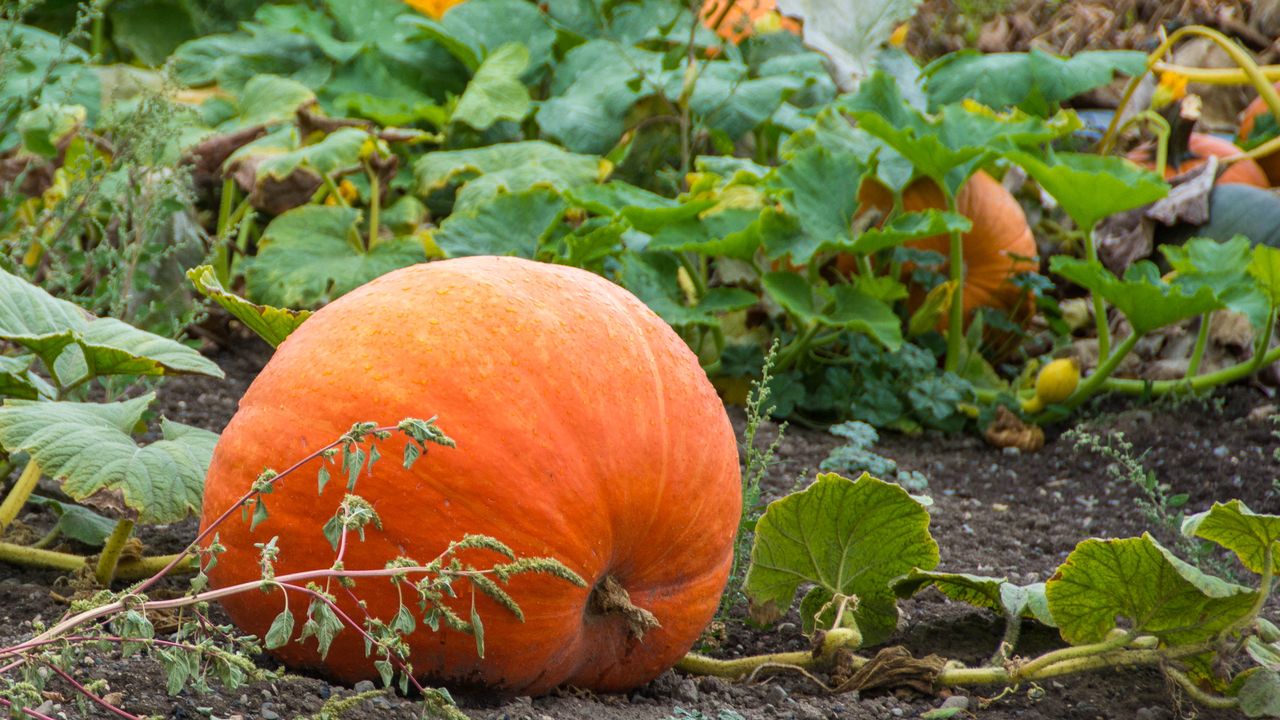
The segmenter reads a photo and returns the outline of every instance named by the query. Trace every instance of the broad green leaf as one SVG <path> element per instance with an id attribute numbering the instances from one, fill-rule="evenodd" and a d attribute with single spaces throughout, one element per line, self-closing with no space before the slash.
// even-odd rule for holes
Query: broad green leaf
<path id="1" fill-rule="evenodd" d="M 473 71 L 491 54 L 508 43 L 522 43 L 529 51 L 529 76 L 536 74 L 551 60 L 556 34 L 548 20 L 535 4 L 522 0 L 469 0 L 453 7 L 438 21 L 416 16 L 406 17 L 403 21 L 417 28 L 423 36 L 439 42 Z"/>
<path id="2" fill-rule="evenodd" d="M 83 106 L 48 103 L 23 113 L 18 117 L 15 127 L 22 139 L 22 146 L 28 152 L 48 158 L 55 158 L 59 155 L 58 145 L 87 121 L 87 111 Z"/>
<path id="3" fill-rule="evenodd" d="M 199 35 L 197 10 L 187 3 L 170 0 L 132 0 L 132 2 L 115 2 L 107 11 L 110 22 L 112 40 L 119 47 L 132 53 L 145 65 L 153 67 L 161 66 L 169 55 L 183 42 Z"/>
<path id="4" fill-rule="evenodd" d="M 111 318 L 95 318 L 74 304 L 54 297 L 42 289 L 0 269 L 0 338 L 29 349 L 49 368 L 53 368 L 66 349 L 74 345 L 79 356 L 72 362 L 63 361 L 69 372 L 60 373 L 63 384 L 78 381 L 87 372 L 97 375 L 119 374 L 152 375 L 191 373 L 223 377 L 222 371 L 212 362 L 182 343 L 143 331 Z"/>
<path id="5" fill-rule="evenodd" d="M 1280 306 L 1280 249 L 1273 248 L 1263 245 L 1259 245 L 1254 248 L 1253 256 L 1248 267 L 1249 274 L 1258 281 L 1270 302 L 1274 306 Z"/>
<path id="6" fill-rule="evenodd" d="M 676 207 L 680 202 L 621 181 L 611 181 L 603 184 L 590 184 L 574 187 L 564 193 L 565 198 L 573 205 L 598 215 L 613 215 L 628 210 L 643 210 Z"/>
<path id="7" fill-rule="evenodd" d="M 626 126 L 627 115 L 639 100 L 657 92 L 660 87 L 652 84 L 663 73 L 661 53 L 630 46 L 623 46 L 612 40 L 593 39 L 573 48 L 555 65 L 550 97 L 539 103 L 537 121 L 544 137 L 555 140 L 573 152 L 604 154 L 620 140 Z"/>
<path id="8" fill-rule="evenodd" d="M 483 61 L 455 107 L 451 121 L 464 123 L 478 130 L 485 130 L 500 120 L 520 121 L 530 112 L 530 94 L 519 78 L 529 64 L 529 52 L 523 44 L 511 43 L 499 48 Z"/>
<path id="9" fill-rule="evenodd" d="M 931 585 L 953 600 L 993 610 L 1007 617 L 1021 617 L 1032 618 L 1052 627 L 1054 623 L 1044 610 L 1043 603 L 1035 603 L 1037 596 L 1043 601 L 1043 584 L 1021 586 L 1008 582 L 1007 578 L 914 569 L 894 581 L 893 589 L 899 598 L 912 597 Z"/>
<path id="10" fill-rule="evenodd" d="M 502 191 L 517 193 L 539 186 L 546 186 L 562 191 L 573 187 L 602 181 L 612 169 L 609 163 L 595 156 L 574 154 L 547 142 L 537 140 L 502 144 L 470 149 L 427 153 L 414 163 L 418 192 L 423 195 L 454 185 L 459 186 L 454 211 L 467 210 Z"/>
<path id="11" fill-rule="evenodd" d="M 279 78 L 296 82 L 306 87 L 319 87 L 331 76 L 332 63 L 309 37 L 252 23 L 245 25 L 245 32 L 209 35 L 188 41 L 177 48 L 167 63 L 179 83 L 188 86 L 203 86 L 216 84 L 225 90 L 238 91 L 257 78 Z M 280 111 L 299 96 L 301 92 L 289 92 L 273 98 L 270 93 L 255 93 L 256 99 L 264 101 L 261 111 L 275 120 L 285 119 Z M 241 95 L 240 106 L 246 116 L 256 113 L 251 98 Z M 245 123 L 236 122 L 238 127 L 249 127 L 256 122 L 250 117 Z"/>
<path id="12" fill-rule="evenodd" d="M 286 337 L 312 315 L 311 311 L 280 308 L 253 303 L 223 288 L 210 265 L 202 265 L 187 271 L 186 275 L 200 293 L 216 302 L 257 335 L 274 347 L 278 347 Z"/>
<path id="13" fill-rule="evenodd" d="M 834 67 L 836 83 L 845 91 L 852 89 L 859 79 L 869 74 L 881 49 L 897 26 L 913 17 L 920 0 L 781 0 L 778 5 L 779 11 L 789 16 L 800 18 L 803 22 L 803 37 L 806 45 L 825 54 Z"/>
<path id="14" fill-rule="evenodd" d="M 678 281 L 679 264 L 673 256 L 661 253 L 625 253 L 621 259 L 622 269 L 618 279 L 620 284 L 633 293 L 669 324 L 678 327 L 694 326 L 719 327 L 719 314 L 750 308 L 758 302 L 758 298 L 750 292 L 735 288 L 713 288 L 694 303 L 690 303 Z"/>
<path id="15" fill-rule="evenodd" d="M 282 152 L 272 152 L 271 148 L 259 143 L 250 144 L 239 150 L 229 158 L 229 164 L 248 156 L 259 155 L 261 159 L 256 168 L 256 182 L 261 185 L 267 177 L 281 181 L 300 169 L 310 170 L 319 176 L 330 175 L 360 167 L 362 159 L 372 147 L 376 147 L 376 141 L 367 131 L 353 127 L 342 127 L 329 134 L 319 141 L 309 145 L 295 146 Z M 297 140 L 296 130 L 292 127 L 277 137 L 286 143 Z"/>
<path id="16" fill-rule="evenodd" d="M 58 518 L 57 529 L 65 536 L 94 547 L 102 546 L 115 528 L 116 521 L 105 517 L 85 507 L 55 500 L 37 495 L 30 495 L 28 502 L 32 505 L 49 508 Z"/>
<path id="17" fill-rule="evenodd" d="M 4 67 L 4 82 L 0 84 L 0 105 L 7 109 L 54 103 L 85 106 L 91 122 L 97 117 L 102 103 L 102 84 L 95 69 L 88 67 L 89 56 L 83 49 L 59 36 L 30 25 L 0 19 L 0 33 L 7 37 Z M 0 150 L 10 150 L 8 142 L 17 142 L 17 136 L 0 139 Z"/>
<path id="18" fill-rule="evenodd" d="M 843 152 L 832 152 L 821 146 L 815 146 L 799 152 L 777 169 L 770 181 L 771 188 L 778 192 L 784 209 L 797 219 L 803 234 L 794 237 L 783 246 L 770 248 L 770 257 L 780 257 L 784 248 L 794 264 L 806 264 L 823 248 L 845 245 L 850 242 L 851 223 L 858 208 L 858 191 L 868 167 L 854 155 Z"/>
<path id="19" fill-rule="evenodd" d="M 929 209 L 921 212 L 912 212 L 901 214 L 883 227 L 866 229 L 843 248 L 851 252 L 868 254 L 892 247 L 898 246 L 910 241 L 956 232 L 965 233 L 971 229 L 972 223 L 968 218 L 952 212 Z"/>
<path id="20" fill-rule="evenodd" d="M 237 100 L 238 116 L 220 125 L 219 130 L 225 131 L 291 121 L 300 108 L 315 100 L 315 93 L 304 84 L 288 78 L 271 75 L 257 75 L 246 83 Z"/>
<path id="21" fill-rule="evenodd" d="M 426 255 L 420 241 L 412 237 L 382 238 L 372 250 L 365 251 L 360 229 L 360 210 L 345 207 L 309 205 L 293 209 L 275 218 L 264 231 L 257 255 L 246 265 L 246 292 L 252 301 L 282 307 L 314 307 L 328 302 L 377 277 L 399 268 L 425 261 Z"/>
<path id="22" fill-rule="evenodd" d="M 1241 501 L 1236 499 L 1225 503 L 1215 503 L 1210 510 L 1187 517 L 1182 524 L 1182 532 L 1189 537 L 1196 537 L 1211 541 L 1235 553 L 1246 568 L 1253 572 L 1261 574 L 1265 567 L 1266 552 L 1270 548 L 1273 573 L 1280 573 L 1280 516 L 1254 513 Z"/>
<path id="23" fill-rule="evenodd" d="M 968 98 L 995 108 L 1017 107 L 1028 113 L 1045 116 L 1054 112 L 1061 103 L 1087 91 L 1109 84 L 1116 73 L 1134 76 L 1146 73 L 1147 54 L 1137 51 L 1085 51 L 1068 58 L 1057 57 L 1034 47 L 1029 53 L 979 53 L 975 51 L 962 51 L 945 55 L 924 68 L 928 96 L 933 109 Z"/>
<path id="24" fill-rule="evenodd" d="M 1182 245 L 1162 245 L 1158 247 L 1177 274 L 1173 282 L 1193 292 L 1202 286 L 1210 287 L 1229 309 L 1246 314 L 1256 329 L 1265 325 L 1271 304 L 1247 270 L 1255 254 L 1250 242 L 1245 237 L 1236 237 L 1227 242 L 1198 238 L 1191 239 Z"/>
<path id="25" fill-rule="evenodd" d="M 1116 307 L 1125 315 L 1136 332 L 1144 334 L 1161 327 L 1223 307 L 1223 303 L 1209 286 L 1200 286 L 1190 293 L 1182 286 L 1163 283 L 1154 265 L 1147 261 L 1141 261 L 1128 268 L 1122 281 L 1099 265 L 1081 259 L 1058 255 L 1051 258 L 1050 271 L 1097 294 Z"/>
<path id="26" fill-rule="evenodd" d="M 124 505 L 136 513 L 139 523 L 166 523 L 179 521 L 200 510 L 203 482 L 218 437 L 215 433 L 161 419 L 161 439 L 140 447 L 130 433 L 154 398 L 154 393 L 123 402 L 107 404 L 8 400 L 0 409 L 0 444 L 11 452 L 26 451 L 46 475 L 60 482 L 64 493 L 81 502 L 99 493 L 122 496 Z"/>
<path id="27" fill-rule="evenodd" d="M 1240 700 L 1239 710 L 1249 718 L 1280 718 L 1280 673 L 1272 669 L 1260 669 L 1250 674 L 1236 695 Z"/>
<path id="28" fill-rule="evenodd" d="M 761 280 L 762 286 L 769 296 L 800 322 L 808 326 L 818 325 L 846 329 L 867 334 L 892 352 L 902 345 L 901 322 L 888 304 L 857 287 L 845 284 L 828 289 L 811 285 L 805 277 L 796 273 L 780 271 L 765 274 Z"/>
<path id="29" fill-rule="evenodd" d="M 791 75 L 777 75 L 766 77 L 750 78 L 746 64 L 725 61 L 703 64 L 688 104 L 698 120 L 710 128 L 724 132 L 728 138 L 735 140 L 767 120 L 781 105 L 788 96 L 804 87 L 805 79 Z M 677 73 L 666 73 L 666 97 L 679 97 L 683 82 L 683 72 Z"/>
<path id="30" fill-rule="evenodd" d="M 1101 220 L 1113 214 L 1147 205 L 1168 195 L 1168 185 L 1152 172 L 1122 158 L 1078 153 L 1055 153 L 1048 163 L 1026 152 L 1006 152 L 1006 157 L 1023 168 L 1055 199 L 1082 230 L 1088 232 Z"/>
<path id="31" fill-rule="evenodd" d="M 334 19 L 321 10 L 303 5 L 273 5 L 261 6 L 255 14 L 255 20 L 270 28 L 293 32 L 304 36 L 312 41 L 327 57 L 340 63 L 350 63 L 362 49 L 362 43 L 345 41 L 338 38 Z M 339 9 L 331 3 L 326 3 L 332 11 Z M 344 6 L 355 5 L 346 2 Z"/>
<path id="32" fill-rule="evenodd" d="M 929 533 L 929 512 L 902 488 L 864 474 L 854 482 L 834 474 L 821 474 L 808 488 L 771 503 L 757 524 L 751 560 L 744 587 L 755 617 L 768 621 L 781 617 L 792 604 L 798 588 L 808 583 L 816 586 L 805 599 L 810 606 L 838 594 L 859 598 L 854 618 L 867 646 L 884 641 L 895 629 L 898 617 L 891 581 L 915 568 L 932 569 L 939 561 L 938 546 Z"/>
<path id="33" fill-rule="evenodd" d="M 1206 574 L 1170 553 L 1148 534 L 1135 538 L 1109 540 L 1091 539 L 1081 542 L 1045 586 L 1050 613 L 1057 622 L 1063 639 L 1074 645 L 1100 642 L 1123 621 L 1123 629 L 1156 636 L 1171 645 L 1204 641 L 1248 614 L 1256 598 L 1256 591 Z"/>
<path id="34" fill-rule="evenodd" d="M 567 207 L 566 203 L 558 193 L 546 187 L 536 187 L 526 191 L 514 193 L 501 192 L 486 201 L 454 213 L 447 217 L 431 235 L 437 246 L 449 257 L 480 255 L 513 255 L 526 258 L 534 258 L 542 242 L 560 222 Z"/>
<path id="35" fill-rule="evenodd" d="M 39 398 L 40 390 L 30 370 L 31 366 L 35 359 L 34 355 L 7 356 L 0 354 L 0 398 L 13 398 L 33 400 Z"/>

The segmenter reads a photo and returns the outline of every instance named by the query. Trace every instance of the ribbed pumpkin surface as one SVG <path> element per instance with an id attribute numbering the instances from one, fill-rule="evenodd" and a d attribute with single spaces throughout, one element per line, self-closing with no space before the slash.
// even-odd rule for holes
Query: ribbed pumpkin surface
<path id="1" fill-rule="evenodd" d="M 478 592 L 474 597 L 485 626 L 486 655 L 480 660 L 472 637 L 449 630 L 411 634 L 414 668 L 429 681 L 538 695 L 564 683 L 608 692 L 637 686 L 674 664 L 690 647 L 711 617 L 726 581 L 741 501 L 737 443 L 723 407 L 691 351 L 666 324 L 630 293 L 589 272 L 512 258 L 475 257 L 419 265 L 385 275 L 324 307 L 289 337 L 250 388 L 217 447 L 205 490 L 204 524 L 234 502 L 266 466 L 279 470 L 341 435 L 357 420 L 393 424 L 406 417 L 437 417 L 458 448 L 434 448 L 408 472 L 399 463 L 400 438 L 387 441 L 383 458 L 359 483 L 356 493 L 373 503 L 385 527 L 348 547 L 347 569 L 377 569 L 399 555 L 426 562 L 468 532 L 492 535 L 523 556 L 554 556 L 588 581 L 587 589 L 545 576 L 517 576 L 507 588 L 527 616 L 524 623 Z M 318 495 L 313 462 L 266 497 L 271 516 L 252 533 L 238 513 L 218 530 L 225 552 L 210 575 L 216 587 L 258 578 L 256 543 L 279 535 L 277 574 L 328 567 L 334 554 L 320 530 L 344 495 L 345 476 L 338 471 L 322 495 Z M 356 632 L 344 630 L 322 663 L 311 642 L 289 644 L 275 652 L 282 661 L 347 683 L 377 676 Z M 622 618 L 593 611 L 589 596 L 610 576 L 662 624 L 637 640 Z M 262 636 L 282 606 L 282 595 L 254 592 L 230 597 L 223 603 L 235 624 Z M 398 606 L 395 587 L 383 579 L 359 582 L 355 590 L 374 616 L 390 620 Z M 467 618 L 473 593 L 463 582 L 457 608 Z M 290 598 L 301 628 L 307 598 Z M 355 603 L 339 591 L 341 607 L 360 618 Z"/>

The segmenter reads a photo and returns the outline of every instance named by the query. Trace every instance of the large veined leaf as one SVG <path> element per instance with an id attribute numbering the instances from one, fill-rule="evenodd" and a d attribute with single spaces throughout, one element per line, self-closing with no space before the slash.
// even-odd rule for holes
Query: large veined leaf
<path id="1" fill-rule="evenodd" d="M 1228 308 L 1246 315 L 1255 328 L 1264 327 L 1272 303 L 1248 271 L 1255 254 L 1252 244 L 1245 237 L 1237 237 L 1225 242 L 1195 237 L 1183 245 L 1162 245 L 1158 247 L 1177 274 L 1174 283 L 1193 292 L 1201 286 L 1210 287 Z"/>
<path id="2" fill-rule="evenodd" d="M 1022 586 L 1011 583 L 1005 578 L 914 569 L 893 582 L 893 589 L 899 598 L 911 597 L 929 587 L 934 587 L 953 600 L 993 610 L 1008 618 L 1031 618 L 1051 627 L 1056 626 L 1048 612 L 1044 583 Z"/>
<path id="3" fill-rule="evenodd" d="M 768 273 L 762 277 L 762 286 L 771 298 L 801 322 L 810 326 L 816 325 L 846 329 L 866 334 L 890 351 L 895 351 L 902 345 L 901 322 L 890 306 L 874 295 L 857 286 L 841 284 L 829 289 L 812 285 L 801 274 L 780 271 Z"/>
<path id="4" fill-rule="evenodd" d="M 610 164 L 598 157 L 573 153 L 543 141 L 523 141 L 455 151 L 440 151 L 428 153 L 415 162 L 414 167 L 418 190 L 423 195 L 454 185 L 459 185 L 454 211 L 466 210 L 494 196 L 500 191 L 516 193 L 538 186 L 548 186 L 562 191 L 572 187 L 602 181 L 611 170 Z"/>
<path id="5" fill-rule="evenodd" d="M 1273 669 L 1260 669 L 1250 674 L 1241 686 L 1237 695 L 1240 701 L 1239 710 L 1249 718 L 1280 718 L 1280 673 Z"/>
<path id="6" fill-rule="evenodd" d="M 31 495 L 28 500 L 31 505 L 48 508 L 58 517 L 56 528 L 62 535 L 91 546 L 98 547 L 103 545 L 116 526 L 116 521 L 101 515 L 85 507 L 35 495 Z"/>
<path id="7" fill-rule="evenodd" d="M 625 130 L 627 114 L 640 99 L 656 92 L 662 85 L 653 83 L 662 81 L 662 57 L 660 53 L 630 46 L 621 46 L 613 40 L 593 39 L 570 50 L 554 69 L 550 97 L 538 105 L 537 122 L 544 136 L 557 141 L 574 152 L 604 154 L 616 144 Z"/>
<path id="8" fill-rule="evenodd" d="M 1032 114 L 1046 116 L 1055 111 L 1061 103 L 1077 95 L 1110 83 L 1115 74 L 1140 75 L 1146 71 L 1147 55 L 1138 51 L 1085 51 L 1068 58 L 1058 57 L 1034 47 L 1029 53 L 979 53 L 975 51 L 963 51 L 946 55 L 930 64 L 923 71 L 927 79 L 928 97 L 933 108 L 970 98 L 989 106 L 998 108 L 1015 107 Z"/>
<path id="9" fill-rule="evenodd" d="M 514 193 L 501 192 L 486 201 L 449 215 L 431 235 L 435 243 L 449 257 L 481 255 L 513 255 L 526 258 L 534 258 L 541 243 L 559 223 L 568 205 L 555 190 L 544 187 L 536 187 L 526 191 Z"/>
<path id="10" fill-rule="evenodd" d="M 835 69 L 836 82 L 843 90 L 852 90 L 859 79 L 868 75 L 881 48 L 886 42 L 897 25 L 910 19 L 921 0 L 779 0 L 778 7 L 782 13 L 803 20 L 803 37 L 807 45 L 826 54 Z"/>
<path id="11" fill-rule="evenodd" d="M 529 64 L 529 51 L 523 44 L 511 43 L 497 49 L 482 62 L 458 102 L 451 117 L 451 121 L 464 123 L 478 130 L 485 130 L 500 120 L 520 121 L 530 112 L 530 94 L 519 78 Z"/>
<path id="12" fill-rule="evenodd" d="M 1059 627 L 1062 637 L 1071 644 L 1100 643 L 1115 627 L 1155 636 L 1171 644 L 1194 643 L 1208 639 L 1250 613 L 1257 596 L 1256 590 L 1209 576 L 1171 553 L 1148 534 L 1135 538 L 1107 540 L 1091 539 L 1081 542 L 1045 586 L 1050 612 Z"/>
<path id="13" fill-rule="evenodd" d="M 799 152 L 775 170 L 769 184 L 779 195 L 784 209 L 797 219 L 802 233 L 795 234 L 785 244 L 769 248 L 770 257 L 777 258 L 786 253 L 794 264 L 808 264 L 821 249 L 848 244 L 851 240 L 851 226 L 853 218 L 859 207 L 858 190 L 869 167 L 852 154 L 840 151 L 832 152 L 821 146 L 814 146 Z"/>
<path id="14" fill-rule="evenodd" d="M 291 121 L 299 108 L 315 100 L 315 94 L 309 87 L 293 79 L 271 75 L 257 75 L 247 82 L 237 98 L 238 114 L 218 128 L 224 131 Z"/>
<path id="15" fill-rule="evenodd" d="M 311 315 L 311 311 L 272 307 L 253 303 L 225 289 L 218 280 L 211 266 L 203 265 L 187 271 L 186 275 L 200 293 L 216 302 L 266 342 L 276 347 Z"/>
<path id="16" fill-rule="evenodd" d="M 129 375 L 198 374 L 224 377 L 217 365 L 182 343 L 143 331 L 111 318 L 96 318 L 74 304 L 54 297 L 42 289 L 0 269 L 0 338 L 24 347 L 40 358 L 47 368 L 56 369 L 61 383 L 68 384 L 80 380 L 87 374 L 97 376 L 118 374 Z"/>
<path id="17" fill-rule="evenodd" d="M 354 208 L 331 206 L 306 205 L 289 211 L 275 218 L 263 233 L 258 253 L 246 267 L 246 290 L 250 300 L 270 305 L 288 307 L 312 307 L 328 302 L 377 277 L 399 268 L 425 261 L 427 256 L 420 241 L 411 237 L 383 238 L 368 251 L 364 246 L 360 229 L 361 212 Z"/>
<path id="18" fill-rule="evenodd" d="M 422 36 L 438 42 L 470 69 L 475 71 L 489 55 L 508 43 L 522 43 L 529 52 L 529 74 L 537 73 L 550 61 L 556 34 L 547 18 L 535 5 L 524 0 L 469 0 L 452 8 L 438 21 L 419 16 L 406 17 L 403 21 L 417 28 Z"/>
<path id="19" fill-rule="evenodd" d="M 1259 245 L 1254 248 L 1253 256 L 1248 267 L 1249 274 L 1260 284 L 1261 288 L 1273 306 L 1280 306 L 1280 249 Z"/>
<path id="20" fill-rule="evenodd" d="M 1143 334 L 1164 326 L 1214 310 L 1221 309 L 1225 305 L 1210 286 L 1202 286 L 1192 289 L 1163 282 L 1155 265 L 1145 260 L 1131 265 L 1121 280 L 1099 265 L 1081 259 L 1058 255 L 1050 259 L 1050 271 L 1099 295 L 1122 312 L 1136 332 Z"/>
<path id="21" fill-rule="evenodd" d="M 750 78 L 747 66 L 740 62 L 715 62 L 703 66 L 689 100 L 689 107 L 701 121 L 709 127 L 724 132 L 730 139 L 735 139 L 756 127 L 773 115 L 787 97 L 806 86 L 805 78 L 787 74 Z M 678 97 L 683 83 L 683 73 L 669 73 L 666 77 L 668 97 Z"/>
<path id="22" fill-rule="evenodd" d="M 0 398 L 36 399 L 40 394 L 40 388 L 37 382 L 38 378 L 29 370 L 36 357 L 32 355 L 8 356 L 0 355 Z"/>
<path id="23" fill-rule="evenodd" d="M 971 229 L 972 223 L 969 219 L 957 213 L 929 209 L 924 211 L 901 214 L 882 227 L 866 229 L 841 249 L 865 254 L 900 245 L 909 241 L 957 232 L 964 233 Z"/>
<path id="24" fill-rule="evenodd" d="M 122 497 L 124 506 L 137 514 L 138 521 L 145 523 L 166 523 L 178 521 L 200 510 L 203 482 L 218 436 L 205 430 L 165 420 L 161 420 L 161 439 L 140 447 L 130 434 L 154 398 L 154 393 L 123 402 L 106 404 L 9 400 L 0 409 L 0 445 L 11 452 L 26 451 L 46 475 L 59 481 L 64 492 L 79 502 L 93 497 L 111 504 L 103 495 Z"/>
<path id="25" fill-rule="evenodd" d="M 772 502 L 757 524 L 751 560 L 744 588 L 752 606 L 753 617 L 770 622 L 784 615 L 802 585 L 814 584 L 803 605 L 814 610 L 838 595 L 858 598 L 854 618 L 866 645 L 884 641 L 895 630 L 898 614 L 891 581 L 915 568 L 932 569 L 939 561 L 938 546 L 929 533 L 929 515 L 925 508 L 900 487 L 864 474 L 854 482 L 835 474 L 822 474 L 805 490 Z M 802 618 L 810 628 L 813 620 L 802 611 Z"/>
<path id="26" fill-rule="evenodd" d="M 1168 185 L 1155 174 L 1123 158 L 1077 153 L 1055 153 L 1048 162 L 1025 152 L 1018 151 L 1005 154 L 1008 158 L 1022 167 L 1056 200 L 1081 229 L 1089 231 L 1101 220 L 1113 214 L 1146 205 L 1168 195 Z"/>
<path id="27" fill-rule="evenodd" d="M 621 285 L 633 293 L 669 324 L 678 327 L 697 326 L 718 327 L 720 314 L 748 308 L 758 303 L 758 298 L 750 292 L 736 288 L 713 288 L 700 298 L 692 301 L 687 297 L 678 280 L 679 264 L 673 256 L 661 253 L 627 253 L 621 259 L 622 269 L 618 278 Z"/>
<path id="28" fill-rule="evenodd" d="M 1223 503 L 1215 503 L 1210 510 L 1187 517 L 1183 522 L 1182 531 L 1185 535 L 1209 540 L 1235 553 L 1246 568 L 1256 573 L 1262 573 L 1265 568 L 1265 558 L 1269 550 L 1271 556 L 1273 573 L 1280 573 L 1280 516 L 1254 513 L 1239 499 Z"/>
<path id="29" fill-rule="evenodd" d="M 283 179 L 300 169 L 310 170 L 321 176 L 359 167 L 362 159 L 376 145 L 373 137 L 365 130 L 353 127 L 344 127 L 336 130 L 313 144 L 297 146 L 284 152 L 265 154 L 258 164 L 256 170 L 257 181 L 260 185 L 265 178 Z M 240 149 L 252 155 L 255 145 L 250 145 Z M 242 154 L 238 150 L 228 160 L 234 163 Z M 297 139 L 296 130 L 289 128 L 291 137 Z"/>

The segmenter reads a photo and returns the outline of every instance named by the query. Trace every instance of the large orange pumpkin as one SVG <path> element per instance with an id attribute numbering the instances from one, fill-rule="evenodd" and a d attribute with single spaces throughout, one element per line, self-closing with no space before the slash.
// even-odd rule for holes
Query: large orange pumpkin
<path id="1" fill-rule="evenodd" d="M 1165 178 L 1169 179 L 1190 171 L 1204 164 L 1208 156 L 1223 158 L 1234 156 L 1242 152 L 1241 148 L 1228 140 L 1213 135 L 1201 133 L 1191 133 L 1187 147 L 1191 156 L 1176 166 L 1169 164 L 1165 170 Z M 1258 163 L 1250 159 L 1245 159 L 1229 165 L 1216 180 L 1217 184 L 1241 184 L 1264 188 L 1270 187 L 1267 175 Z M 1148 167 L 1154 167 L 1153 145 L 1147 144 L 1134 149 L 1128 156 L 1130 160 Z"/>
<path id="2" fill-rule="evenodd" d="M 1246 108 L 1241 117 L 1241 122 L 1238 135 L 1241 141 L 1247 141 L 1251 134 L 1259 117 L 1270 112 L 1262 98 L 1258 96 Z M 1269 155 L 1257 159 L 1257 163 L 1264 171 L 1271 185 L 1280 185 L 1280 152 L 1274 152 Z M 1276 89 L 1280 91 L 1280 83 L 1275 84 Z"/>
<path id="3" fill-rule="evenodd" d="M 385 526 L 348 545 L 346 569 L 378 568 L 399 555 L 426 562 L 467 533 L 487 534 L 508 544 L 519 555 L 557 558 L 587 581 L 586 589 L 546 575 L 517 575 L 507 588 L 525 614 L 524 623 L 482 594 L 473 593 L 485 628 L 485 657 L 480 659 L 473 638 L 450 630 L 410 634 L 413 667 L 432 682 L 535 695 L 562 685 L 617 692 L 646 682 L 682 658 L 712 617 L 727 579 L 741 502 L 737 444 L 725 411 L 693 353 L 660 318 L 624 289 L 586 271 L 512 258 L 472 257 L 418 265 L 383 276 L 321 309 L 287 339 L 250 387 L 217 446 L 205 489 L 203 525 L 237 500 L 265 467 L 280 469 L 340 436 L 357 420 L 393 424 L 406 417 L 436 417 L 458 447 L 434 449 L 409 470 L 389 458 L 358 482 L 357 493 L 372 503 Z M 313 462 L 266 497 L 271 515 L 254 530 L 237 513 L 217 531 L 226 550 L 209 576 L 216 587 L 259 578 L 257 544 L 279 535 L 277 573 L 328 568 L 334 553 L 320 530 L 345 493 L 337 478 L 318 497 Z M 378 676 L 356 631 L 343 630 L 322 662 L 311 644 L 290 643 L 275 652 L 284 663 L 347 683 Z M 254 590 L 222 601 L 234 623 L 261 636 L 283 606 L 283 595 Z M 628 592 L 632 603 L 654 615 L 661 625 L 637 638 L 624 618 L 600 609 L 598 592 L 611 579 Z M 398 607 L 396 586 L 382 579 L 361 581 L 354 589 L 373 616 L 390 621 Z M 473 594 L 462 582 L 457 610 L 467 618 Z M 356 618 L 362 617 L 354 602 L 339 592 L 339 604 Z M 307 598 L 290 597 L 300 628 Z"/>
<path id="4" fill-rule="evenodd" d="M 1033 314 L 1032 298 L 1028 293 L 1010 282 L 1017 274 L 1038 270 L 1036 243 L 1021 206 L 1003 185 L 985 172 L 979 171 L 961 188 L 956 198 L 958 212 L 970 220 L 973 226 L 963 237 L 963 257 L 965 276 L 963 300 L 966 320 L 982 307 L 1001 310 L 1017 321 L 1024 322 Z M 946 202 L 941 189 L 931 180 L 921 177 L 903 191 L 903 209 L 910 212 L 946 208 Z M 862 208 L 874 208 L 885 214 L 893 207 L 893 193 L 874 178 L 867 178 L 859 190 L 859 201 Z M 950 258 L 950 238 L 946 234 L 907 242 L 907 247 L 936 252 Z M 844 256 L 839 259 L 839 268 L 847 273 L 856 267 L 852 257 Z M 922 301 L 924 294 L 913 287 L 909 305 L 914 308 Z M 940 327 L 945 327 L 946 317 L 940 318 Z M 941 272 L 948 273 L 949 260 Z"/>

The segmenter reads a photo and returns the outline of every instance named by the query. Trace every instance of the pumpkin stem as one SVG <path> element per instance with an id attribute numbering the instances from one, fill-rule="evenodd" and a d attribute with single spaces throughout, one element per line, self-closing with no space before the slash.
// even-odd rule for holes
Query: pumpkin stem
<path id="1" fill-rule="evenodd" d="M 621 615 L 627 622 L 631 635 L 641 641 L 647 631 L 661 627 L 657 618 L 651 612 L 633 604 L 627 591 L 613 576 L 607 575 L 592 589 L 589 600 L 589 608 L 592 613 L 602 616 Z"/>

